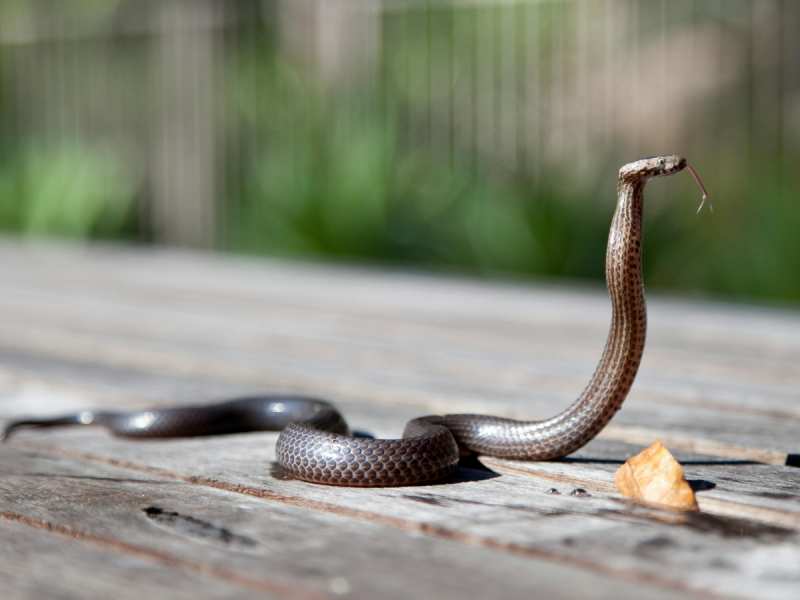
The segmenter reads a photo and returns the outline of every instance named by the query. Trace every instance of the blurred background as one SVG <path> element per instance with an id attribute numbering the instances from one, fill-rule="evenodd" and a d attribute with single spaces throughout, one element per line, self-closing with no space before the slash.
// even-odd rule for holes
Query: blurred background
<path id="1" fill-rule="evenodd" d="M 694 214 L 701 196 L 688 175 L 654 181 L 647 189 L 645 273 L 649 289 L 764 303 L 800 303 L 800 168 L 800 3 L 787 0 L 658 0 L 555 1 L 247 0 L 4 0 L 0 5 L 0 230 L 18 235 L 118 240 L 507 277 L 602 281 L 604 249 L 620 164 L 643 156 L 671 152 L 685 154 L 701 173 L 715 201 L 715 213 Z"/>

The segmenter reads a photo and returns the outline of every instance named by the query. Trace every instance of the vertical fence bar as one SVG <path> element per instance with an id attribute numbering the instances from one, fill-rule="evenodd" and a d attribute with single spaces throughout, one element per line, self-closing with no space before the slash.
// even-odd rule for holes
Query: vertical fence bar
<path id="1" fill-rule="evenodd" d="M 515 100 L 514 121 L 515 119 L 516 142 L 515 152 L 518 172 L 524 175 L 528 173 L 528 164 L 527 133 L 528 87 L 527 82 L 529 69 L 528 58 L 528 38 L 527 3 L 521 2 L 514 7 L 513 19 L 514 23 L 516 44 L 514 50 L 514 68 L 516 83 L 515 89 L 512 90 Z"/>
<path id="2" fill-rule="evenodd" d="M 158 29 L 152 56 L 152 67 L 157 73 L 155 129 L 158 142 L 152 155 L 153 195 L 152 214 L 154 231 L 158 241 L 187 246 L 212 247 L 216 239 L 216 144 L 214 114 L 214 94 L 216 87 L 214 23 L 214 5 L 212 0 L 201 0 L 188 3 L 178 0 L 168 0 L 156 6 Z"/>

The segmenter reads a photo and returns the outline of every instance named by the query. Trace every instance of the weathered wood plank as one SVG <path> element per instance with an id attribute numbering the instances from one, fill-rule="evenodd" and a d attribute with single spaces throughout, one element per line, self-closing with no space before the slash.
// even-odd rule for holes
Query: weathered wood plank
<path id="1" fill-rule="evenodd" d="M 125 248 L 120 246 L 21 245 L 17 240 L 0 240 L 0 266 L 7 265 L 8 281 L 49 282 L 57 287 L 98 288 L 130 298 L 161 296 L 165 301 L 208 302 L 266 312 L 274 306 L 312 307 L 326 313 L 377 316 L 389 321 L 411 319 L 427 323 L 465 317 L 470 322 L 485 325 L 484 318 L 498 318 L 517 327 L 563 315 L 578 325 L 605 323 L 608 311 L 604 294 L 558 287 L 488 283 L 447 277 L 378 272 L 373 270 L 227 257 L 162 249 Z M 753 345 L 798 349 L 798 314 L 779 310 L 660 299 L 653 308 L 686 326 L 681 328 L 663 327 L 682 339 L 689 332 L 697 344 L 708 343 L 729 351 L 741 343 L 747 348 Z M 727 333 L 726 343 L 720 343 L 719 333 Z M 735 319 L 736 329 L 729 331 L 730 319 Z"/>
<path id="2" fill-rule="evenodd" d="M 340 534 L 350 534 L 361 546 L 337 545 L 351 595 L 418 593 L 521 595 L 556 566 L 564 570 L 543 593 L 574 596 L 564 583 L 576 579 L 596 596 L 629 594 L 632 581 L 638 596 L 697 592 L 793 599 L 800 584 L 799 470 L 779 465 L 796 446 L 800 316 L 794 313 L 657 299 L 651 303 L 651 339 L 634 393 L 605 435 L 565 462 L 533 463 L 483 459 L 502 476 L 462 469 L 460 482 L 420 488 L 349 490 L 282 480 L 270 472 L 275 434 L 259 434 L 140 444 L 111 439 L 99 432 L 80 431 L 20 436 L 0 459 L 10 470 L 0 481 L 17 518 L 0 525 L 35 529 L 36 523 L 55 524 L 53 536 L 79 528 L 89 547 L 99 539 L 168 554 L 179 562 L 171 568 L 187 577 L 208 577 L 208 564 L 236 578 L 251 572 L 252 553 L 225 551 L 164 527 L 154 536 L 153 522 L 134 519 L 126 511 L 146 499 L 188 508 L 166 512 L 168 522 L 196 523 L 169 516 L 188 514 L 203 524 L 222 524 L 245 539 L 264 539 L 276 514 L 287 531 L 312 531 L 320 540 L 320 554 L 330 550 Z M 0 240 L 0 418 L 24 412 L 56 412 L 89 406 L 145 406 L 285 388 L 327 396 L 342 406 L 355 427 L 395 436 L 407 418 L 426 412 L 478 411 L 529 417 L 548 415 L 569 403 L 588 377 L 605 336 L 609 304 L 603 292 L 481 283 L 350 269 L 228 259 L 169 251 L 135 251 L 120 248 L 30 247 Z M 650 442 L 662 435 L 699 486 L 700 515 L 681 516 L 621 502 L 611 484 L 614 468 L 637 447 Z M 289 579 L 256 578 L 260 582 L 303 582 L 308 593 L 332 593 L 333 568 L 308 578 L 287 560 L 322 560 L 313 549 L 300 557 L 282 536 L 289 557 L 269 553 L 267 563 Z M 13 471 L 26 460 L 57 465 L 53 482 L 41 483 L 28 472 Z M 349 575 L 355 564 L 377 574 L 388 573 L 388 556 L 402 565 L 378 586 Z M 446 585 L 431 567 L 456 573 L 459 585 Z M 223 594 L 231 579 L 218 573 L 212 576 Z M 472 576 L 487 568 L 492 590 Z M 103 477 L 141 480 L 121 487 Z M 409 552 L 429 558 L 422 566 L 406 558 Z M 33 505 L 19 489 L 39 491 Z M 576 487 L 586 488 L 591 496 L 568 495 Z M 76 499 L 85 495 L 91 502 L 82 510 Z"/>
<path id="3" fill-rule="evenodd" d="M 500 589 L 507 598 L 529 598 L 532 589 L 547 596 L 618 597 L 636 593 L 648 598 L 669 597 L 683 585 L 668 580 L 651 582 L 631 571 L 618 578 L 616 569 L 585 569 L 580 561 L 554 560 L 546 556 L 499 553 L 489 548 L 436 536 L 412 535 L 385 522 L 353 518 L 353 513 L 310 510 L 301 501 L 291 504 L 267 497 L 260 499 L 113 466 L 75 462 L 66 458 L 41 456 L 8 448 L 0 459 L 0 522 L 29 526 L 126 556 L 150 558 L 181 572 L 200 572 L 218 582 L 240 586 L 242 594 L 258 591 L 290 598 L 319 598 L 338 594 L 357 598 L 384 597 L 408 598 L 410 584 L 420 597 L 462 598 L 466 595 L 494 597 Z M 83 572 L 87 589 L 92 590 L 91 573 Z M 7 551 L 4 546 L 0 554 L 5 559 Z"/>
<path id="4" fill-rule="evenodd" d="M 583 383 L 573 377 L 569 387 L 562 382 L 548 388 L 546 377 L 537 384 L 534 379 L 503 385 L 503 370 L 496 363 L 481 365 L 479 360 L 469 361 L 446 377 L 430 370 L 437 357 L 414 358 L 363 348 L 352 353 L 346 344 L 304 345 L 301 339 L 280 341 L 264 335 L 258 344 L 247 348 L 246 337 L 234 337 L 218 328 L 205 329 L 199 321 L 175 324 L 176 316 L 162 315 L 160 320 L 172 322 L 175 329 L 165 338 L 146 338 L 130 333 L 142 324 L 139 319 L 126 319 L 123 331 L 106 322 L 75 327 L 76 315 L 51 330 L 42 326 L 40 317 L 0 322 L 0 341 L 29 351 L 92 362 L 122 365 L 165 372 L 190 373 L 245 383 L 260 384 L 323 395 L 335 393 L 369 401 L 410 402 L 427 407 L 427 412 L 490 412 L 520 417 L 547 416 L 567 404 Z M 682 443 L 681 438 L 716 441 L 722 444 L 705 446 L 703 452 L 748 458 L 747 448 L 769 451 L 761 459 L 783 463 L 786 454 L 794 451 L 798 420 L 789 412 L 722 411 L 712 400 L 711 406 L 664 403 L 663 394 L 658 402 L 647 402 L 648 393 L 636 390 L 606 435 L 617 439 L 637 441 L 637 429 L 645 428 L 652 437 L 671 436 L 673 446 L 689 447 L 692 442 Z M 180 331 L 191 331 L 194 338 L 180 340 Z M 757 452 L 751 452 L 749 458 L 758 458 Z M 637 428 L 629 432 L 619 426 Z M 420 337 L 418 345 L 427 343 Z M 499 377 L 492 376 L 500 369 Z"/>
<path id="5" fill-rule="evenodd" d="M 75 411 L 94 406 L 140 407 L 198 401 L 198 397 L 227 397 L 254 392 L 251 388 L 232 386 L 212 380 L 207 384 L 194 378 L 167 376 L 96 365 L 80 365 L 5 353 L 0 355 L 8 370 L 14 365 L 16 377 L 28 377 L 26 384 L 8 381 L 0 386 L 6 395 L 0 395 L 0 417 L 9 417 L 18 412 L 14 404 L 25 404 L 30 412 L 41 414 Z M 796 506 L 797 497 L 790 493 L 792 488 L 800 489 L 800 470 L 790 467 L 753 464 L 739 460 L 730 461 L 678 449 L 676 456 L 687 464 L 687 472 L 695 479 L 714 482 L 721 477 L 725 484 L 701 493 L 701 502 L 711 513 L 737 514 L 791 527 L 800 526 L 800 514 Z M 577 453 L 564 468 L 570 470 L 578 485 L 596 487 L 599 478 L 610 485 L 613 470 L 629 456 L 637 452 L 641 447 L 599 439 Z M 336 400 L 355 428 L 386 437 L 398 435 L 404 422 L 426 410 L 424 406 L 382 404 L 369 406 L 342 398 Z M 531 469 L 547 478 L 547 468 L 536 470 L 541 465 L 565 463 L 534 463 L 530 465 L 500 461 L 494 466 L 501 471 L 517 468 L 522 470 Z M 722 506 L 706 499 L 708 494 L 715 498 L 721 494 Z M 758 512 L 761 507 L 778 511 L 771 513 Z M 640 444 L 650 444 L 655 438 L 649 437 Z M 31 434 L 30 440 L 47 434 Z M 39 387 L 30 387 L 38 381 Z"/>
<path id="6" fill-rule="evenodd" d="M 701 511 L 711 514 L 756 520 L 784 527 L 800 530 L 800 472 L 797 468 L 737 461 L 727 461 L 712 457 L 678 451 L 674 453 L 683 466 L 687 479 L 695 485 Z M 495 472 L 518 475 L 526 475 L 584 487 L 589 490 L 616 495 L 612 476 L 625 459 L 640 451 L 641 447 L 597 439 L 564 461 L 533 463 L 483 457 L 481 461 Z"/>
<path id="7" fill-rule="evenodd" d="M 287 277 L 285 268 L 250 268 L 249 295 L 215 262 L 202 282 L 190 280 L 195 287 L 184 290 L 186 276 L 156 277 L 157 286 L 146 280 L 137 287 L 127 271 L 123 278 L 108 268 L 86 281 L 57 273 L 28 273 L 35 283 L 48 282 L 38 293 L 45 306 L 38 308 L 30 289 L 10 290 L 9 302 L 20 292 L 18 303 L 30 311 L 16 320 L 41 323 L 60 310 L 74 311 L 54 320 L 108 328 L 107 317 L 116 320 L 115 327 L 151 340 L 194 332 L 188 343 L 203 346 L 206 340 L 234 341 L 241 350 L 278 353 L 282 370 L 292 371 L 292 362 L 310 366 L 320 354 L 330 357 L 333 346 L 366 370 L 376 364 L 424 374 L 439 381 L 459 381 L 457 393 L 466 400 L 488 395 L 475 381 L 492 381 L 493 395 L 530 387 L 543 397 L 570 397 L 584 383 L 602 344 L 608 308 L 603 294 L 569 294 L 560 290 L 514 288 L 509 302 L 509 290 L 457 281 L 438 283 L 427 279 L 371 277 L 382 284 L 367 286 L 368 277 L 357 271 L 342 270 L 333 281 L 311 267 Z M 652 302 L 651 341 L 636 388 L 644 402 L 695 404 L 773 416 L 798 415 L 794 399 L 797 337 L 780 338 L 789 346 L 770 347 L 776 329 L 798 331 L 796 320 L 783 313 L 756 321 L 763 335 L 754 336 L 754 311 L 735 311 L 726 306 L 709 314 L 708 307 Z M 464 298 L 478 297 L 477 312 L 473 304 L 454 297 L 458 291 Z M 146 261 L 127 256 L 129 268 Z M 377 298 L 367 287 L 389 292 Z M 391 301 L 392 314 L 379 308 Z M 745 335 L 737 345 L 735 332 L 741 330 Z M 70 301 L 54 306 L 53 297 Z M 231 261 L 230 270 L 236 271 L 239 261 Z M 371 303 L 358 299 L 367 294 Z M 424 285 L 423 295 L 414 291 Z M 93 315 L 87 324 L 86 311 Z"/>
<path id="8" fill-rule="evenodd" d="M 50 292 L 57 288 L 79 300 L 79 294 L 88 292 L 92 300 L 121 301 L 121 305 L 155 302 L 162 306 L 189 312 L 226 306 L 238 309 L 231 317 L 257 322 L 288 310 L 287 316 L 305 314 L 318 332 L 322 317 L 330 329 L 355 321 L 361 326 L 372 323 L 391 335 L 403 333 L 392 325 L 432 328 L 432 332 L 456 340 L 476 331 L 489 339 L 496 338 L 505 348 L 519 341 L 530 343 L 530 333 L 544 332 L 546 337 L 567 337 L 569 356 L 587 351 L 594 357 L 593 348 L 573 348 L 569 337 L 593 335 L 602 343 L 608 316 L 608 300 L 600 290 L 579 292 L 544 286 L 508 287 L 456 280 L 442 282 L 420 277 L 388 277 L 348 270 L 335 271 L 335 279 L 311 268 L 297 267 L 293 278 L 285 276 L 287 268 L 275 269 L 268 263 L 260 270 L 251 269 L 249 281 L 228 281 L 231 273 L 210 267 L 202 279 L 187 289 L 184 274 L 161 275 L 164 263 L 140 258 L 155 278 L 154 282 L 138 281 L 127 268 L 121 277 L 114 266 L 87 279 L 48 270 L 41 272 L 31 268 L 10 272 L 5 282 L 22 293 Z M 784 313 L 747 310 L 709 304 L 693 304 L 657 299 L 651 309 L 662 317 L 651 323 L 651 330 L 672 343 L 664 343 L 678 358 L 696 352 L 714 365 L 718 348 L 724 355 L 742 353 L 748 358 L 761 358 L 755 366 L 769 369 L 773 358 L 779 365 L 792 363 L 785 350 L 796 350 L 797 317 Z M 762 350 L 775 345 L 776 327 L 783 329 L 778 350 L 767 361 L 761 352 L 751 352 L 754 346 Z M 303 333 L 305 321 L 297 318 L 289 323 L 293 334 Z M 238 261 L 230 261 L 230 269 L 235 271 Z M 736 330 L 729 332 L 731 320 L 735 320 Z M 684 344 L 688 336 L 693 344 Z M 719 333 L 726 333 L 721 343 Z M 482 339 L 470 340 L 480 345 Z"/>
<path id="9" fill-rule="evenodd" d="M 48 450 L 42 443 L 23 445 L 55 457 L 119 466 L 145 474 L 180 479 L 200 489 L 221 490 L 270 502 L 270 515 L 277 505 L 300 510 L 296 518 L 311 522 L 310 514 L 332 515 L 434 539 L 519 557 L 574 565 L 582 570 L 609 575 L 612 579 L 635 580 L 648 587 L 729 593 L 744 592 L 751 597 L 793 597 L 800 580 L 796 566 L 800 560 L 800 543 L 795 529 L 709 515 L 681 517 L 667 511 L 644 510 L 620 502 L 602 490 L 590 489 L 591 497 L 574 497 L 568 493 L 582 481 L 580 471 L 573 473 L 571 482 L 508 475 L 483 480 L 468 472 L 464 483 L 429 487 L 368 490 L 333 488 L 273 478 L 265 468 L 273 456 L 266 436 L 234 436 L 221 440 L 200 440 L 147 444 L 101 440 L 90 434 L 74 434 L 73 445 L 62 439 Z M 369 558 L 345 546 L 338 548 L 349 564 L 370 565 Z M 772 570 L 750 572 L 748 566 L 771 552 L 773 556 Z M 357 532 L 335 522 L 336 536 L 358 537 Z M 404 556 L 410 552 L 401 536 L 391 542 Z M 68 512 L 63 520 L 79 519 L 86 524 L 87 516 Z M 387 550 L 365 541 L 364 546 L 383 555 Z M 547 494 L 549 487 L 559 487 L 561 495 Z M 651 545 L 657 548 L 641 556 L 638 551 Z M 191 491 L 192 498 L 203 498 L 204 491 Z M 87 497 L 85 485 L 74 493 Z M 412 571 L 401 569 L 397 575 L 404 578 Z M 584 540 L 591 544 L 592 552 L 585 553 Z M 171 500 L 185 502 L 186 492 Z M 463 552 L 452 547 L 449 552 L 460 556 Z M 213 507 L 218 501 L 202 500 Z M 162 498 L 161 505 L 174 506 Z M 68 507 L 73 504 L 61 494 Z M 195 505 L 188 514 L 197 514 Z"/>
<path id="10" fill-rule="evenodd" d="M 724 592 L 741 591 L 743 579 L 727 570 L 733 559 L 738 569 L 745 569 L 751 552 L 760 557 L 764 544 L 779 545 L 791 568 L 792 560 L 800 560 L 800 546 L 790 528 L 800 527 L 798 517 L 774 508 L 773 512 L 784 517 L 773 527 L 762 527 L 750 521 L 722 519 L 673 525 L 658 522 L 675 516 L 636 510 L 617 501 L 611 489 L 611 467 L 602 462 L 610 453 L 613 464 L 622 459 L 619 449 L 605 449 L 596 443 L 586 449 L 583 463 L 532 463 L 533 478 L 507 476 L 455 485 L 375 491 L 341 489 L 273 479 L 268 467 L 274 458 L 274 433 L 144 444 L 111 439 L 95 432 L 50 433 L 46 436 L 29 434 L 17 444 L 102 465 L 122 464 L 148 474 L 153 472 L 178 477 L 204 487 L 217 488 L 326 513 L 343 514 L 371 523 L 376 522 L 449 540 L 455 539 L 513 553 L 545 553 L 553 560 L 579 560 L 587 568 L 582 548 L 583 537 L 590 534 L 594 551 L 588 568 L 615 570 L 624 563 L 626 576 L 657 577 L 665 565 L 678 570 L 683 563 L 672 563 L 669 556 L 693 557 L 693 576 L 687 579 L 694 588 Z M 665 554 L 655 562 L 652 552 L 637 562 L 626 555 L 637 547 L 630 540 L 639 540 L 645 548 L 654 538 L 671 540 L 656 554 Z M 787 591 L 773 581 L 746 581 L 749 593 L 778 597 Z M 626 530 L 607 537 L 611 540 L 629 539 L 630 544 L 619 547 L 611 543 L 600 552 L 593 532 L 615 530 L 621 526 Z M 362 416 L 377 434 L 397 426 L 381 420 L 380 410 Z M 585 487 L 594 495 L 590 498 L 575 498 L 568 495 L 575 487 Z M 546 493 L 550 487 L 558 487 L 563 494 L 554 497 Z M 725 549 L 722 569 L 718 568 L 722 543 Z M 737 503 L 728 492 L 721 494 L 729 502 Z M 741 529 L 741 536 L 731 540 L 728 536 Z M 789 590 L 799 582 L 790 579 Z M 697 556 L 709 556 L 705 564 Z"/>
<path id="11" fill-rule="evenodd" d="M 200 589 L 204 598 L 238 598 L 244 593 L 241 586 L 197 572 L 177 569 L 164 563 L 161 556 L 109 548 L 108 544 L 77 540 L 67 533 L 61 534 L 48 530 L 36 521 L 31 524 L 0 517 L 0 538 L 3 542 L 0 551 L 0 576 L 3 598 L 7 600 L 47 598 L 84 600 L 90 598 L 132 600 L 139 600 L 143 597 L 161 597 L 167 589 L 171 598 L 191 600 L 196 599 Z M 277 598 L 281 596 L 260 589 L 262 598 Z"/>
<path id="12" fill-rule="evenodd" d="M 390 326 L 399 320 L 404 327 L 420 324 L 453 336 L 479 329 L 482 337 L 492 337 L 492 328 L 500 326 L 503 347 L 514 344 L 516 337 L 530 342 L 530 335 L 544 327 L 545 337 L 560 337 L 571 332 L 586 336 L 586 328 L 602 342 L 609 305 L 603 294 L 568 292 L 555 288 L 498 287 L 457 280 L 440 282 L 420 277 L 389 277 L 352 270 L 326 271 L 303 266 L 295 267 L 267 263 L 261 268 L 237 261 L 198 263 L 196 259 L 187 265 L 208 267 L 202 277 L 191 278 L 192 269 L 181 263 L 186 272 L 170 273 L 171 254 L 157 253 L 154 258 L 122 253 L 127 269 L 120 275 L 115 264 L 108 264 L 93 253 L 81 254 L 80 273 L 93 272 L 93 277 L 79 278 L 71 271 L 47 269 L 43 273 L 29 267 L 9 273 L 8 283 L 39 285 L 46 280 L 45 294 L 56 288 L 66 293 L 88 292 L 96 299 L 122 300 L 122 304 L 152 302 L 189 312 L 226 305 L 238 309 L 227 317 L 234 319 L 238 313 L 252 324 L 287 309 L 305 313 L 313 321 L 314 313 L 327 318 L 329 325 L 355 319 L 360 327 L 377 319 L 382 331 L 397 331 Z M 671 351 L 683 354 L 698 351 L 708 362 L 703 367 L 713 366 L 719 348 L 727 354 L 742 350 L 748 358 L 761 358 L 757 364 L 759 372 L 774 362 L 792 364 L 784 349 L 797 350 L 797 318 L 785 313 L 767 313 L 722 307 L 661 301 L 654 303 L 653 311 L 662 313 L 662 325 L 655 319 L 650 329 L 674 340 Z M 763 354 L 779 333 L 782 346 L 767 359 Z M 245 265 L 250 280 L 231 279 L 231 274 L 242 270 Z M 296 318 L 291 324 L 294 333 L 302 333 L 304 320 Z M 594 348 L 572 348 L 566 347 L 572 353 L 588 351 L 594 359 Z M 89 267 L 95 263 L 106 266 L 104 271 L 94 272 Z M 134 276 L 144 267 L 144 282 Z M 736 330 L 730 332 L 730 319 L 736 319 Z M 680 361 L 679 368 L 686 369 L 687 361 Z M 692 340 L 690 347 L 685 344 L 687 334 Z M 752 352 L 755 340 L 760 351 Z M 721 344 L 718 333 L 726 333 Z M 675 320 L 683 324 L 676 331 Z M 535 324 L 536 331 L 525 330 Z M 423 285 L 424 294 L 416 292 Z"/>
<path id="13" fill-rule="evenodd" d="M 463 331 L 469 324 L 456 324 L 461 334 L 455 335 L 440 327 L 403 324 L 390 327 L 367 317 L 343 319 L 320 315 L 313 311 L 281 311 L 273 307 L 265 314 L 253 314 L 238 318 L 226 316 L 219 306 L 187 306 L 167 309 L 159 299 L 151 299 L 150 305 L 124 303 L 110 298 L 101 303 L 91 291 L 72 296 L 63 290 L 41 291 L 38 298 L 9 291 L 0 300 L 3 310 L 10 316 L 36 323 L 42 330 L 47 325 L 56 330 L 116 335 L 150 342 L 201 343 L 211 335 L 220 335 L 218 342 L 224 348 L 235 344 L 238 349 L 263 353 L 270 348 L 279 350 L 281 361 L 332 359 L 331 345 L 361 360 L 366 368 L 393 359 L 402 373 L 427 364 L 424 373 L 441 378 L 465 377 L 461 387 L 470 388 L 487 370 L 498 374 L 496 386 L 501 389 L 537 382 L 556 393 L 566 391 L 592 367 L 597 353 L 594 345 L 566 332 L 561 321 L 534 328 L 526 327 L 512 335 L 499 335 L 489 323 L 486 331 Z M 664 381 L 669 382 L 670 400 L 690 403 L 702 392 L 706 401 L 724 405 L 741 396 L 745 401 L 755 393 L 765 393 L 767 406 L 742 406 L 750 411 L 768 413 L 771 408 L 779 413 L 799 414 L 787 400 L 793 387 L 776 384 L 793 373 L 793 354 L 784 355 L 783 373 L 773 372 L 778 361 L 770 359 L 764 367 L 745 357 L 729 366 L 714 363 L 729 358 L 725 355 L 703 360 L 704 380 L 691 373 L 698 369 L 699 356 L 686 352 L 680 357 L 670 355 L 655 342 L 647 360 L 659 364 L 659 378 L 643 372 L 643 390 L 664 403 Z M 755 369 L 765 381 L 756 384 L 744 374 Z M 725 377 L 733 377 L 745 388 L 731 391 L 732 383 Z M 781 406 L 769 407 L 771 397 L 780 400 Z M 64 302 L 53 304 L 55 291 Z M 602 344 L 601 334 L 595 333 L 598 347 Z M 419 339 L 425 339 L 427 344 L 420 347 Z"/>

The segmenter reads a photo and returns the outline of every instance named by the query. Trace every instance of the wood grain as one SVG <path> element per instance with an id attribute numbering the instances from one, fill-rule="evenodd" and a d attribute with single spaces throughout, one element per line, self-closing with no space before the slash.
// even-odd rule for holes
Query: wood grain
<path id="1" fill-rule="evenodd" d="M 203 597 L 218 599 L 235 598 L 242 594 L 242 587 L 205 574 L 178 569 L 146 555 L 129 552 L 109 551 L 107 545 L 86 543 L 67 536 L 60 536 L 42 527 L 13 519 L 0 518 L 0 537 L 4 544 L 0 566 L 0 579 L 3 585 L 3 597 L 8 599 L 27 598 L 49 598 L 80 599 L 89 597 L 140 600 L 143 594 L 159 597 L 168 589 L 171 597 L 185 599 L 197 598 L 198 590 L 203 590 Z M 281 596 L 261 590 L 261 598 L 277 598 Z"/>
<path id="2" fill-rule="evenodd" d="M 15 542 L 0 549 L 0 571 L 13 597 L 107 597 L 113 589 L 133 596 L 133 581 L 155 594 L 167 584 L 175 596 L 372 597 L 556 596 L 616 597 L 731 596 L 793 599 L 800 584 L 800 470 L 784 464 L 797 451 L 800 315 L 790 312 L 656 298 L 650 305 L 651 332 L 642 370 L 629 400 L 603 436 L 564 462 L 530 463 L 483 458 L 450 483 L 416 488 L 353 490 L 286 481 L 273 471 L 275 433 L 149 443 L 119 441 L 98 430 L 25 432 L 0 451 L 0 535 Z M 226 258 L 196 253 L 57 244 L 29 245 L 0 240 L 0 418 L 102 407 L 128 408 L 189 402 L 281 389 L 323 395 L 340 405 L 354 427 L 381 436 L 397 436 L 408 418 L 430 412 L 475 411 L 526 417 L 548 416 L 571 401 L 591 373 L 607 329 L 608 301 L 601 290 L 495 283 L 348 268 Z M 701 513 L 693 518 L 636 506 L 622 500 L 613 488 L 613 472 L 622 461 L 659 437 L 682 463 L 697 492 Z"/>
<path id="3" fill-rule="evenodd" d="M 616 578 L 600 570 L 589 570 L 564 562 L 497 552 L 479 545 L 463 544 L 445 537 L 412 535 L 385 522 L 359 519 L 346 512 L 308 510 L 307 506 L 249 496 L 114 466 L 9 450 L 3 455 L 0 522 L 23 525 L 127 557 L 132 556 L 188 574 L 201 573 L 215 582 L 289 598 L 319 598 L 334 595 L 405 598 L 410 580 L 419 596 L 463 597 L 474 593 L 487 598 L 500 588 L 507 597 L 527 597 L 531 588 L 558 595 L 561 585 L 558 580 L 570 581 L 571 590 L 584 597 L 602 597 L 613 591 L 625 595 L 634 593 L 636 577 Z M 157 509 L 172 516 L 159 523 L 146 515 Z M 88 572 L 84 584 L 91 590 L 93 582 Z M 668 596 L 656 588 L 652 597 Z M 591 592 L 597 586 L 604 590 L 601 595 Z M 51 501 L 57 489 L 58 502 Z"/>

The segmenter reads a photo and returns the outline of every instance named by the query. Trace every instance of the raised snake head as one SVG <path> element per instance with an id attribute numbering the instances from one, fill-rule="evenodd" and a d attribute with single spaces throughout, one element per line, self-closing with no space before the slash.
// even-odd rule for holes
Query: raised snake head
<path id="1" fill-rule="evenodd" d="M 685 158 L 675 155 L 665 155 L 641 159 L 627 164 L 622 167 L 619 172 L 619 179 L 629 181 L 647 179 L 654 177 L 674 174 L 681 171 L 687 166 L 687 162 Z"/>

